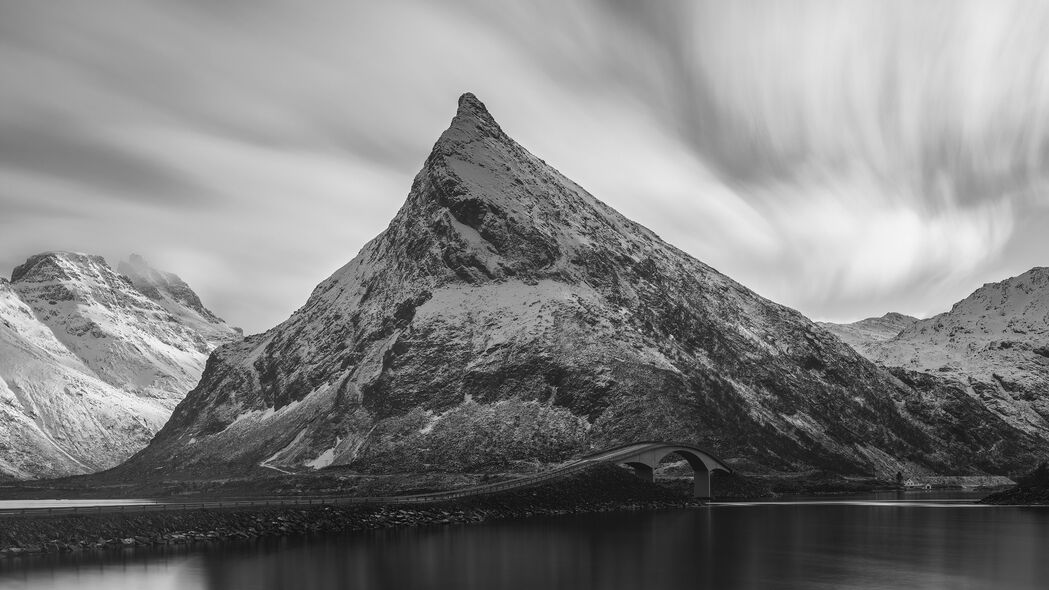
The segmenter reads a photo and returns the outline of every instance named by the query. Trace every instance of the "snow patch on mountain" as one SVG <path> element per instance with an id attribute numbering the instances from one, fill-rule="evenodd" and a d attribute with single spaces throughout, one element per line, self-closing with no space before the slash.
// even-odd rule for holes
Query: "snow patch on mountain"
<path id="1" fill-rule="evenodd" d="M 334 443 L 330 448 L 326 449 L 319 455 L 315 459 L 305 462 L 306 466 L 313 469 L 321 469 L 332 464 L 335 458 L 335 454 L 342 440 L 340 437 L 336 437 Z"/>

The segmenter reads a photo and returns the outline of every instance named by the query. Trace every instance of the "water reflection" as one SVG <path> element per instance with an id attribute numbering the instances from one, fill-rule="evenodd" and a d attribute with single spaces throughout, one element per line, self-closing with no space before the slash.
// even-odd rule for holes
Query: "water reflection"
<path id="1" fill-rule="evenodd" d="M 448 588 L 569 588 L 574 590 L 629 588 L 888 588 L 909 587 L 976 588 L 1044 588 L 1049 573 L 1049 510 L 940 505 L 791 504 L 720 507 L 699 510 L 595 515 L 475 525 L 377 531 L 364 534 L 303 540 L 271 540 L 194 552 L 139 552 L 107 557 L 67 556 L 52 562 L 36 560 L 4 564 L 0 584 L 6 588 L 177 588 L 181 589 Z"/>

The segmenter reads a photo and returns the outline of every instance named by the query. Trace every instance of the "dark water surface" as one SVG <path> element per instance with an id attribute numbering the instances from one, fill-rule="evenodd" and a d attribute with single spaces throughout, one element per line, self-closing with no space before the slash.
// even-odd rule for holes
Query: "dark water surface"
<path id="1" fill-rule="evenodd" d="M 195 550 L 133 550 L 120 554 L 41 557 L 0 563 L 0 588 L 225 590 L 345 588 L 350 589 L 510 589 L 828 588 L 1049 588 L 1049 509 L 975 506 L 965 503 L 935 500 L 927 495 L 795 503 L 720 505 L 700 509 L 591 515 L 466 525 L 395 529 L 307 539 L 267 540 Z"/>

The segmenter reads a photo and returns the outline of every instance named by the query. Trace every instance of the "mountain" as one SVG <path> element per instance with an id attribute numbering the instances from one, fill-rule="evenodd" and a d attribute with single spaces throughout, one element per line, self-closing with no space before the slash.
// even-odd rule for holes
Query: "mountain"
<path id="1" fill-rule="evenodd" d="M 986 284 L 942 314 L 906 325 L 894 338 L 870 340 L 856 347 L 864 356 L 890 367 L 897 368 L 899 374 L 921 373 L 920 380 L 929 383 L 941 382 L 960 388 L 1015 428 L 1049 441 L 1049 268 L 1040 267 L 1000 282 Z"/>
<path id="2" fill-rule="evenodd" d="M 187 395 L 149 446 L 114 472 L 120 478 L 178 472 L 191 476 L 266 468 L 289 472 L 342 464 L 361 471 L 512 469 L 518 462 L 556 462 L 582 449 L 645 439 L 681 440 L 706 447 L 738 467 L 766 470 L 829 469 L 844 472 L 998 469 L 1003 463 L 1026 465 L 1036 443 L 963 396 L 949 404 L 929 400 L 797 312 L 764 299 L 616 212 L 509 138 L 475 97 L 466 93 L 449 128 L 439 137 L 395 219 L 350 262 L 321 283 L 289 319 L 264 333 L 218 348 L 210 357 L 199 385 Z"/>
<path id="3" fill-rule="evenodd" d="M 117 272 L 129 279 L 134 287 L 170 313 L 183 325 L 191 328 L 205 338 L 211 348 L 242 338 L 244 333 L 238 328 L 232 327 L 204 306 L 199 297 L 178 275 L 154 269 L 140 255 L 132 254 L 127 261 L 121 261 L 117 267 Z"/>
<path id="4" fill-rule="evenodd" d="M 826 329 L 862 354 L 867 356 L 867 349 L 877 343 L 892 339 L 898 335 L 906 328 L 917 322 L 918 318 L 894 312 L 890 312 L 880 317 L 867 318 L 853 323 L 841 324 L 826 322 L 819 322 L 820 326 Z"/>
<path id="5" fill-rule="evenodd" d="M 114 272 L 101 257 L 65 252 L 51 252 L 33 256 L 13 271 L 11 281 L 0 280 L 0 422 L 0 473 L 19 478 L 39 478 L 90 472 L 114 466 L 144 446 L 161 427 L 177 403 L 197 382 L 213 345 L 207 338 L 219 335 L 220 327 L 203 335 L 138 290 L 129 279 Z M 227 328 L 228 341 L 237 335 Z"/>

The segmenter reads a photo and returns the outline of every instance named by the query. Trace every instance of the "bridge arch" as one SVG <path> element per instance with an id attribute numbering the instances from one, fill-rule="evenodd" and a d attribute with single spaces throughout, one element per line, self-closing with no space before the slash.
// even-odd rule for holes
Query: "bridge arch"
<path id="1" fill-rule="evenodd" d="M 674 443 L 648 442 L 628 446 L 616 453 L 614 458 L 617 463 L 626 465 L 632 469 L 637 476 L 648 481 L 654 481 L 654 471 L 664 458 L 672 454 L 680 455 L 694 471 L 694 497 L 706 499 L 711 498 L 711 473 L 717 471 L 732 472 L 731 468 L 709 453 L 694 446 Z"/>

